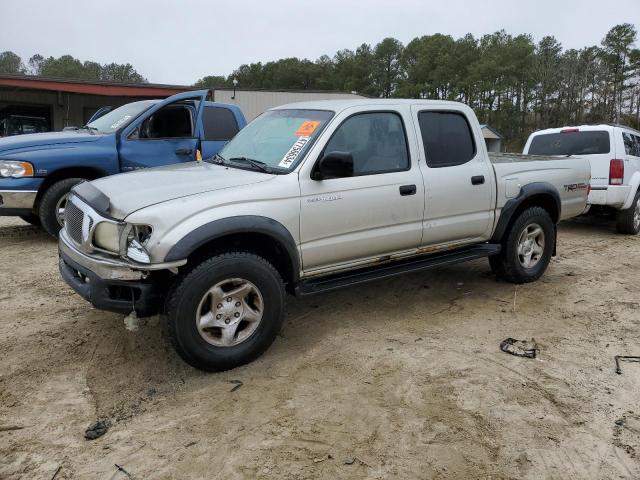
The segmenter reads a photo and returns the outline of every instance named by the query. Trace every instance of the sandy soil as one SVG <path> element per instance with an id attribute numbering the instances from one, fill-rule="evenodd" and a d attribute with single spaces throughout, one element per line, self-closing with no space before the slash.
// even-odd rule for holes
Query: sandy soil
<path id="1" fill-rule="evenodd" d="M 288 299 L 288 316 L 281 336 L 264 356 L 252 364 L 223 374 L 204 374 L 185 365 L 166 344 L 156 317 L 134 332 L 125 330 L 122 316 L 94 310 L 58 279 L 56 242 L 19 220 L 0 218 L 0 479 L 137 479 L 160 478 L 356 478 L 507 478 L 530 479 L 640 478 L 640 364 L 624 363 L 622 376 L 614 373 L 614 355 L 640 355 L 639 332 L 640 239 L 616 235 L 612 226 L 581 220 L 561 225 L 558 254 L 541 282 L 517 287 L 492 278 L 485 260 L 302 300 Z M 499 343 L 507 337 L 536 339 L 541 351 L 538 359 L 523 359 L 499 351 Z M 83 431 L 98 418 L 112 424 L 105 436 L 88 442 Z"/>

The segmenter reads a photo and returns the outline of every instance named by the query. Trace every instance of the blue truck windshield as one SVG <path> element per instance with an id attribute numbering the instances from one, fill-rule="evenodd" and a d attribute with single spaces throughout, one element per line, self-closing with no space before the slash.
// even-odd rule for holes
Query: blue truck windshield
<path id="1" fill-rule="evenodd" d="M 125 126 L 128 124 L 139 115 L 157 102 L 152 100 L 148 100 L 146 101 L 140 101 L 127 104 L 109 112 L 90 123 L 88 126 L 102 133 L 112 133 Z"/>

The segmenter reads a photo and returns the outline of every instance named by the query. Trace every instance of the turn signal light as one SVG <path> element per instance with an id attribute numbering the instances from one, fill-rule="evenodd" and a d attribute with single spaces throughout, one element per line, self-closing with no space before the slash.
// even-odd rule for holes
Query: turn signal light
<path id="1" fill-rule="evenodd" d="M 624 178 L 624 161 L 619 159 L 610 159 L 609 182 L 610 185 L 622 185 Z"/>

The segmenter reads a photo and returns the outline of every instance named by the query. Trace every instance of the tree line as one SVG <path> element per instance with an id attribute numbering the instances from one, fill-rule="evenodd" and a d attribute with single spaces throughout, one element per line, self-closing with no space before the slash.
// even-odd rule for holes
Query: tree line
<path id="1" fill-rule="evenodd" d="M 127 83 L 147 83 L 146 79 L 134 69 L 131 64 L 120 64 L 116 63 L 102 64 L 91 61 L 81 61 L 70 55 L 64 55 L 58 58 L 50 56 L 46 58 L 39 54 L 33 55 L 25 64 L 20 56 L 10 51 L 0 52 L 0 73 L 74 79 L 92 81 L 105 81 Z"/>
<path id="2" fill-rule="evenodd" d="M 202 87 L 231 86 L 235 78 L 239 88 L 311 89 L 351 91 L 374 97 L 422 98 L 461 101 L 475 109 L 481 122 L 490 124 L 505 136 L 508 148 L 520 148 L 532 130 L 562 125 L 603 122 L 621 122 L 640 128 L 640 50 L 636 48 L 637 30 L 631 23 L 612 27 L 599 45 L 566 50 L 555 37 L 547 36 L 536 42 L 530 35 L 511 35 L 503 30 L 477 38 L 470 34 L 457 38 L 441 34 L 428 35 L 413 39 L 406 45 L 393 38 L 386 38 L 376 45 L 362 44 L 354 50 L 340 50 L 332 57 L 325 55 L 315 60 L 287 58 L 265 63 L 242 64 L 229 76 L 208 76 L 197 81 L 195 85 Z"/>
<path id="3" fill-rule="evenodd" d="M 376 97 L 422 98 L 462 101 L 475 110 L 481 122 L 490 124 L 505 136 L 508 148 L 520 148 L 532 130 L 562 125 L 603 122 L 619 122 L 640 128 L 640 49 L 636 48 L 637 30 L 633 24 L 619 24 L 610 29 L 599 44 L 578 49 L 565 49 L 555 37 L 547 36 L 536 42 L 530 35 L 512 35 L 503 30 L 477 38 L 470 34 L 457 38 L 441 34 L 428 35 L 412 39 L 406 45 L 394 38 L 386 38 L 375 45 L 363 44 L 356 48 L 339 50 L 332 56 L 324 55 L 316 60 L 289 58 L 264 63 L 260 62 L 241 65 L 228 76 L 207 76 L 194 83 L 196 87 L 232 87 L 235 78 L 239 88 L 262 89 L 341 90 Z M 69 55 L 57 58 L 34 55 L 25 63 L 13 52 L 0 53 L 0 73 L 7 73 L 131 83 L 148 82 L 131 64 L 83 62 Z"/>

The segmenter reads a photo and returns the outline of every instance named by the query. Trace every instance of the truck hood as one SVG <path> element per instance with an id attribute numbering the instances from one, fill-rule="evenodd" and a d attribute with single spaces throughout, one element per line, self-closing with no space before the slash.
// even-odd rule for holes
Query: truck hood
<path id="1" fill-rule="evenodd" d="M 275 175 L 228 167 L 202 162 L 189 162 L 115 175 L 96 180 L 90 183 L 109 198 L 109 214 L 113 217 L 121 220 L 137 210 L 156 204 L 184 197 L 201 194 L 213 191 L 254 184 L 273 179 Z"/>
<path id="2" fill-rule="evenodd" d="M 52 145 L 91 142 L 101 139 L 104 135 L 96 133 L 90 133 L 85 130 L 80 131 L 70 131 L 26 134 L 0 138 L 0 154 L 12 153 L 16 153 L 27 150 L 32 150 L 42 148 L 46 148 Z"/>

